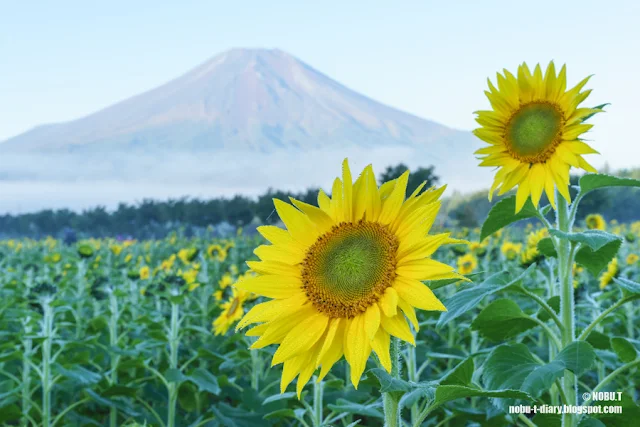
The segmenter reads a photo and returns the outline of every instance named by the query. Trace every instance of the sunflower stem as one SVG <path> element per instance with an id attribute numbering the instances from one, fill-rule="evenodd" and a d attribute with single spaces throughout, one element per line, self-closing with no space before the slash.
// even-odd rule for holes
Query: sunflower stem
<path id="1" fill-rule="evenodd" d="M 170 368 L 175 370 L 178 369 L 178 358 L 179 336 L 179 305 L 172 301 L 171 304 L 171 315 L 169 335 L 170 355 Z M 176 410 L 178 394 L 179 382 L 175 381 L 170 381 L 168 389 L 168 404 L 169 402 L 167 425 L 169 427 L 174 427 L 176 419 Z"/>
<path id="2" fill-rule="evenodd" d="M 313 402 L 314 416 L 314 421 L 313 425 L 317 427 L 321 427 L 323 423 L 323 382 L 316 379 L 314 382 L 314 398 Z"/>
<path id="3" fill-rule="evenodd" d="M 117 298 L 114 292 L 114 289 L 109 289 L 109 306 L 110 310 L 109 331 L 110 346 L 113 348 L 117 347 L 118 343 L 118 323 L 119 311 Z M 119 356 L 115 354 L 111 354 L 111 364 L 110 383 L 113 387 L 117 384 L 118 378 L 117 371 L 119 360 Z M 117 427 L 117 421 L 118 415 L 116 407 L 111 407 L 110 412 L 109 423 L 110 427 Z"/>
<path id="4" fill-rule="evenodd" d="M 560 300 L 561 318 L 563 326 L 562 335 L 562 347 L 565 348 L 570 345 L 575 341 L 575 313 L 573 281 L 572 277 L 573 253 L 570 240 L 562 239 L 558 239 L 557 245 L 558 251 L 558 275 L 560 283 Z M 573 219 L 569 213 L 569 207 L 565 198 L 556 190 L 557 209 L 556 214 L 557 223 L 556 225 L 559 230 L 566 233 L 570 233 L 572 229 Z M 567 399 L 565 405 L 576 405 L 577 399 L 577 384 L 575 375 L 569 371 L 565 371 L 563 383 L 564 393 Z M 564 413 L 562 420 L 562 427 L 575 427 L 576 423 L 576 419 L 575 415 L 568 413 Z M 575 215 L 574 211 L 571 215 Z"/>
<path id="5" fill-rule="evenodd" d="M 399 400 L 393 393 L 385 392 L 383 395 L 383 404 L 385 420 L 385 427 L 399 427 L 402 425 L 400 421 Z M 392 364 L 391 377 L 399 379 L 400 377 L 400 343 L 398 339 L 392 336 L 390 346 L 390 355 Z"/>

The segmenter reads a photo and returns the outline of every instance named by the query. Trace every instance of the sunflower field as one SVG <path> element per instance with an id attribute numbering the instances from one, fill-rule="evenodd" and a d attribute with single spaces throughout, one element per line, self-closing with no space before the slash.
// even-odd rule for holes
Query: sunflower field
<path id="1" fill-rule="evenodd" d="M 581 200 L 590 192 L 616 187 L 636 191 L 640 180 L 599 174 L 582 156 L 597 152 L 579 137 L 592 127 L 586 121 L 606 106 L 580 107 L 591 91 L 582 91 L 588 78 L 567 91 L 565 66 L 557 74 L 553 62 L 545 70 L 521 65 L 515 75 L 505 70 L 487 93 L 492 109 L 478 112 L 476 135 L 488 145 L 477 151 L 482 166 L 497 168 L 490 195 L 503 196 L 492 207 L 481 228 L 464 230 L 438 218 L 445 186 L 428 188 L 424 183 L 408 194 L 409 171 L 378 186 L 372 165 L 353 175 L 347 159 L 329 192 L 318 191 L 317 204 L 273 199 L 280 224 L 259 226 L 256 231 L 221 240 L 207 233 L 189 238 L 177 232 L 162 240 L 145 241 L 105 239 L 67 243 L 51 238 L 38 241 L 28 239 L 0 241 L 0 423 L 19 426 L 159 426 L 163 427 L 256 426 L 352 427 L 357 426 L 538 426 L 589 427 L 638 425 L 640 384 L 640 222 L 620 224 L 591 211 L 582 222 L 576 219 Z M 587 171 L 569 191 L 571 168 Z"/>

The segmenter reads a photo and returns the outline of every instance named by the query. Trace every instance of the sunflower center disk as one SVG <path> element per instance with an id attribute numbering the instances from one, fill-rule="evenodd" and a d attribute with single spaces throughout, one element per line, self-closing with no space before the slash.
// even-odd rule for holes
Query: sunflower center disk
<path id="1" fill-rule="evenodd" d="M 318 310 L 333 318 L 337 317 L 350 318 L 363 312 L 380 298 L 387 287 L 391 286 L 395 278 L 396 258 L 398 239 L 383 225 L 371 222 L 361 221 L 356 223 L 341 223 L 322 236 L 309 248 L 303 263 L 302 276 L 303 287 L 307 296 Z"/>
<path id="2" fill-rule="evenodd" d="M 545 162 L 553 152 L 555 148 L 561 141 L 561 131 L 563 124 L 563 117 L 560 111 L 552 104 L 544 102 L 528 104 L 520 108 L 511 118 L 506 128 L 506 137 L 510 151 L 518 159 L 535 163 Z"/>

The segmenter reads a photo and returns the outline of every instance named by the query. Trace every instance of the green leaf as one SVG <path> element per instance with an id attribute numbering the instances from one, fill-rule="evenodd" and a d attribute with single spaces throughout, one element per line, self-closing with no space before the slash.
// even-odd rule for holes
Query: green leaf
<path id="1" fill-rule="evenodd" d="M 595 349 L 605 350 L 609 350 L 611 347 L 611 342 L 609 336 L 597 331 L 593 330 L 585 340 L 592 345 Z"/>
<path id="2" fill-rule="evenodd" d="M 241 408 L 237 408 L 221 402 L 211 407 L 211 411 L 216 417 L 216 421 L 221 425 L 228 427 L 253 427 L 259 425 L 264 425 L 263 415 L 252 411 L 247 411 Z"/>
<path id="3" fill-rule="evenodd" d="M 426 285 L 433 290 L 437 289 L 456 283 L 461 282 L 461 280 L 457 278 L 452 279 L 445 279 L 429 281 L 426 281 Z M 473 282 L 475 278 L 480 277 L 485 273 L 480 272 L 478 273 L 473 273 L 465 276 Z"/>
<path id="4" fill-rule="evenodd" d="M 458 385 L 467 386 L 471 384 L 472 377 L 474 370 L 474 363 L 473 358 L 469 357 L 459 364 L 445 375 L 440 381 L 440 385 Z"/>
<path id="5" fill-rule="evenodd" d="M 608 187 L 640 187 L 640 180 L 625 178 L 621 178 L 604 174 L 584 174 L 579 181 L 580 190 L 583 195 L 593 190 Z"/>
<path id="6" fill-rule="evenodd" d="M 519 389 L 524 380 L 528 374 L 541 365 L 533 356 L 527 347 L 524 344 L 518 343 L 516 344 L 506 344 L 496 347 L 488 356 L 483 367 L 483 377 L 486 388 L 493 389 Z"/>
<path id="7" fill-rule="evenodd" d="M 640 297 L 640 283 L 635 282 L 624 278 L 613 278 L 614 282 L 620 287 L 622 291 L 625 296 L 636 296 L 636 295 Z"/>
<path id="8" fill-rule="evenodd" d="M 602 406 L 617 406 L 622 407 L 622 414 L 607 414 L 604 412 L 604 408 L 598 408 L 601 409 L 600 413 L 592 415 L 593 418 L 597 419 L 608 427 L 637 427 L 640 416 L 640 407 L 635 403 L 633 398 L 626 394 L 622 394 L 620 401 L 599 401 L 592 404 L 593 407 Z"/>
<path id="9" fill-rule="evenodd" d="M 164 378 L 169 382 L 181 382 L 189 379 L 178 369 L 171 368 L 166 370 L 163 374 Z"/>
<path id="10" fill-rule="evenodd" d="M 596 419 L 592 418 L 583 418 L 578 425 L 578 427 L 607 427 L 602 422 Z"/>
<path id="11" fill-rule="evenodd" d="M 551 237 L 545 237 L 539 241 L 537 245 L 538 251 L 542 254 L 547 257 L 557 257 L 557 253 Z"/>
<path id="12" fill-rule="evenodd" d="M 442 385 L 437 387 L 435 397 L 435 404 L 441 404 L 449 401 L 463 398 L 476 397 L 508 398 L 513 399 L 519 399 L 534 400 L 528 393 L 518 390 L 484 390 L 467 387 L 456 385 Z"/>
<path id="13" fill-rule="evenodd" d="M 280 409 L 269 413 L 265 415 L 264 414 L 264 419 L 281 418 L 294 418 L 295 416 L 295 412 L 291 409 L 283 408 L 285 409 Z"/>
<path id="14" fill-rule="evenodd" d="M 588 247 L 583 247 L 578 250 L 575 259 L 576 263 L 580 264 L 593 274 L 594 276 L 598 276 L 603 269 L 607 267 L 608 263 L 615 257 L 622 243 L 622 240 L 615 240 L 606 244 L 596 251 L 593 250 Z"/>
<path id="15" fill-rule="evenodd" d="M 530 329 L 537 326 L 537 323 L 522 311 L 516 302 L 510 299 L 500 299 L 494 301 L 484 308 L 474 320 L 471 324 L 471 329 L 476 330 L 482 335 L 494 341 L 500 341 L 510 338 Z"/>
<path id="16" fill-rule="evenodd" d="M 54 364 L 53 368 L 55 372 L 72 381 L 82 386 L 90 386 L 98 383 L 102 379 L 102 375 L 88 370 L 80 366 L 74 366 L 69 368 L 65 368 L 58 364 Z"/>
<path id="17" fill-rule="evenodd" d="M 624 338 L 620 337 L 612 337 L 611 340 L 611 346 L 614 351 L 618 357 L 623 363 L 627 363 L 633 361 L 637 358 L 637 351 L 633 344 Z"/>
<path id="18" fill-rule="evenodd" d="M 22 411 L 21 411 L 19 406 L 15 404 L 11 404 L 6 406 L 0 407 L 0 422 L 5 423 L 16 421 L 20 419 L 22 415 Z M 7 423 L 3 425 L 8 425 Z"/>
<path id="19" fill-rule="evenodd" d="M 560 296 L 554 296 L 549 298 L 546 302 L 553 310 L 558 315 L 560 311 Z M 549 313 L 544 308 L 540 308 L 537 315 L 538 319 L 544 322 L 548 321 L 551 318 Z"/>
<path id="20" fill-rule="evenodd" d="M 296 392 L 286 392 L 281 394 L 277 394 L 270 396 L 263 401 L 263 405 L 274 402 L 278 401 L 283 400 L 291 399 L 296 397 Z"/>
<path id="21" fill-rule="evenodd" d="M 367 405 L 351 402 L 347 400 L 343 399 L 338 399 L 336 404 L 330 404 L 326 406 L 333 411 L 339 412 L 344 412 L 378 418 L 384 418 L 383 413 L 378 409 L 381 405 L 380 403 L 376 403 Z"/>
<path id="22" fill-rule="evenodd" d="M 443 312 L 436 326 L 440 327 L 448 322 L 461 316 L 470 310 L 475 309 L 481 301 L 481 300 L 490 295 L 508 288 L 519 286 L 519 282 L 535 267 L 535 263 L 515 279 L 509 280 L 511 276 L 510 272 L 504 271 L 494 274 L 481 283 L 456 293 L 445 301 L 444 304 L 447 308 L 447 312 Z"/>
<path id="23" fill-rule="evenodd" d="M 212 374 L 206 370 L 202 368 L 197 368 L 188 378 L 190 381 L 197 385 L 200 391 L 206 391 L 215 395 L 219 395 L 221 390 L 218 383 L 217 378 Z"/>
<path id="24" fill-rule="evenodd" d="M 550 363 L 538 367 L 531 371 L 522 384 L 522 389 L 527 391 L 536 397 L 538 397 L 552 386 L 555 380 L 563 376 L 566 368 L 578 376 L 587 370 L 593 365 L 596 355 L 591 345 L 586 342 L 580 341 L 571 344 L 561 351 Z"/>
<path id="25" fill-rule="evenodd" d="M 375 368 L 368 371 L 374 375 L 378 380 L 380 384 L 380 392 L 407 392 L 412 390 L 413 386 L 409 383 L 403 380 L 396 378 L 394 378 L 390 375 L 382 368 Z"/>
<path id="26" fill-rule="evenodd" d="M 538 427 L 561 427 L 562 421 L 562 416 L 555 414 L 544 414 L 538 413 L 533 417 L 531 421 Z"/>
<path id="27" fill-rule="evenodd" d="M 583 232 L 573 233 L 567 233 L 554 229 L 550 229 L 548 233 L 561 239 L 566 239 L 574 243 L 580 243 L 589 247 L 594 251 L 597 251 L 607 244 L 617 240 L 622 240 L 622 238 L 616 235 L 599 230 L 588 230 Z"/>
<path id="28" fill-rule="evenodd" d="M 506 226 L 518 221 L 536 216 L 538 212 L 529 198 L 523 208 L 519 213 L 515 214 L 516 206 L 516 196 L 512 195 L 501 200 L 492 207 L 487 218 L 482 225 L 480 241 Z"/>

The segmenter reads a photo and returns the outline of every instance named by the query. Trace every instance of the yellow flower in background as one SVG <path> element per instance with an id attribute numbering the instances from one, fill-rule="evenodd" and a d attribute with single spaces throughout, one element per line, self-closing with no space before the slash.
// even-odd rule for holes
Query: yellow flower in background
<path id="1" fill-rule="evenodd" d="M 218 244 L 211 244 L 207 249 L 207 253 L 210 258 L 214 260 L 216 260 L 222 262 L 226 259 L 227 255 L 227 250 L 220 245 Z"/>
<path id="2" fill-rule="evenodd" d="M 522 249 L 522 243 L 514 243 L 509 241 L 505 241 L 501 246 L 501 251 L 505 258 L 509 260 L 515 260 L 520 253 Z"/>
<path id="3" fill-rule="evenodd" d="M 233 264 L 229 266 L 229 272 L 233 275 L 238 275 L 238 269 L 237 265 Z"/>
<path id="4" fill-rule="evenodd" d="M 193 259 L 197 256 L 198 250 L 197 248 L 184 248 L 179 250 L 178 254 L 178 258 L 185 264 L 190 264 Z"/>
<path id="5" fill-rule="evenodd" d="M 489 193 L 489 201 L 497 189 L 500 196 L 518 185 L 516 200 L 516 213 L 522 209 L 527 199 L 531 199 L 536 208 L 543 192 L 555 208 L 554 187 L 569 202 L 569 171 L 572 166 L 591 172 L 597 171 L 581 156 L 598 152 L 578 138 L 594 125 L 583 123 L 586 119 L 603 110 L 596 108 L 578 108 L 592 91 L 581 91 L 588 81 L 589 76 L 567 92 L 566 69 L 564 65 L 557 75 L 554 64 L 550 62 L 544 75 L 538 63 L 532 73 L 525 63 L 519 66 L 516 76 L 504 69 L 504 75 L 497 74 L 497 88 L 488 80 L 489 90 L 485 92 L 493 110 L 476 112 L 480 128 L 474 130 L 474 134 L 489 145 L 475 152 L 481 160 L 480 166 L 499 167 Z"/>
<path id="6" fill-rule="evenodd" d="M 127 254 L 124 260 L 125 263 L 129 263 L 130 262 L 132 258 L 132 254 Z"/>
<path id="7" fill-rule="evenodd" d="M 602 215 L 598 214 L 590 214 L 585 218 L 585 222 L 588 229 L 603 230 L 607 229 L 606 228 L 606 222 Z"/>
<path id="8" fill-rule="evenodd" d="M 457 265 L 459 273 L 463 275 L 467 275 L 474 271 L 477 267 L 478 263 L 476 257 L 469 253 L 457 259 Z"/>
<path id="9" fill-rule="evenodd" d="M 241 236 L 243 232 L 243 228 L 241 227 L 239 227 L 236 232 L 237 237 L 238 236 Z"/>
<path id="10" fill-rule="evenodd" d="M 607 271 L 602 274 L 599 279 L 599 283 L 600 289 L 604 289 L 619 273 L 618 262 L 617 258 L 613 258 L 609 263 L 607 267 Z"/>
<path id="11" fill-rule="evenodd" d="M 161 262 L 161 264 L 160 269 L 166 271 L 164 272 L 168 272 L 173 266 L 175 262 L 176 256 L 177 255 L 173 254 L 167 259 Z"/>
<path id="12" fill-rule="evenodd" d="M 60 262 L 62 257 L 60 253 L 53 253 L 50 258 L 51 262 L 56 263 Z"/>
<path id="13" fill-rule="evenodd" d="M 626 263 L 629 265 L 633 265 L 637 263 L 640 259 L 640 258 L 638 255 L 634 254 L 629 254 L 626 259 Z"/>
<path id="14" fill-rule="evenodd" d="M 140 288 L 140 292 L 139 290 L 141 296 L 145 296 L 146 294 L 146 287 Z"/>
<path id="15" fill-rule="evenodd" d="M 142 266 L 139 271 L 140 279 L 145 280 L 149 279 L 150 277 L 150 268 L 147 266 Z"/>
<path id="16" fill-rule="evenodd" d="M 275 208 L 287 229 L 270 226 L 259 227 L 258 231 L 272 244 L 259 246 L 254 252 L 261 261 L 248 261 L 247 266 L 259 275 L 237 282 L 236 287 L 271 299 L 252 308 L 239 323 L 237 329 L 256 323 L 246 334 L 260 337 L 250 348 L 262 348 L 272 344 L 279 344 L 271 365 L 284 364 L 280 392 L 298 375 L 297 390 L 298 396 L 317 368 L 321 367 L 319 379 L 324 378 L 334 364 L 344 356 L 349 364 L 352 384 L 357 387 L 371 352 L 375 352 L 386 371 L 392 370 L 389 349 L 391 335 L 415 345 L 415 341 L 407 319 L 418 329 L 414 307 L 426 310 L 445 311 L 445 307 L 422 281 L 449 278 L 462 278 L 452 267 L 429 258 L 441 245 L 460 242 L 449 238 L 448 234 L 428 235 L 441 204 L 439 198 L 444 190 L 432 188 L 420 194 L 424 183 L 405 200 L 408 172 L 378 188 L 372 167 L 367 166 L 354 183 L 346 159 L 343 164 L 342 179 L 335 178 L 330 198 L 320 189 L 317 207 L 292 199 L 293 205 L 274 199 Z"/>
<path id="17" fill-rule="evenodd" d="M 242 318 L 244 311 L 243 305 L 249 296 L 248 292 L 234 287 L 232 290 L 232 294 L 229 300 L 221 305 L 222 312 L 212 323 L 215 335 L 224 335 L 232 325 Z"/>
<path id="18" fill-rule="evenodd" d="M 577 288 L 579 284 L 578 275 L 584 271 L 584 268 L 574 263 L 572 267 L 574 280 L 573 278 L 573 288 Z"/>
<path id="19" fill-rule="evenodd" d="M 180 270 L 178 273 L 185 281 L 188 285 L 188 288 L 189 292 L 193 291 L 201 285 L 197 282 L 196 282 L 198 274 L 198 270 L 196 269 L 191 269 L 184 272 Z"/>
<path id="20" fill-rule="evenodd" d="M 111 245 L 110 248 L 111 252 L 116 256 L 119 256 L 123 249 L 123 247 L 117 244 L 113 244 L 115 245 Z"/>
<path id="21" fill-rule="evenodd" d="M 122 246 L 125 248 L 129 247 L 135 244 L 137 242 L 134 240 L 128 240 L 130 239 L 123 241 Z"/>
<path id="22" fill-rule="evenodd" d="M 221 301 L 222 300 L 224 295 L 224 291 L 219 289 L 219 290 L 214 291 L 213 295 L 215 300 L 217 301 Z"/>
<path id="23" fill-rule="evenodd" d="M 229 285 L 233 284 L 233 280 L 230 274 L 229 273 L 225 273 L 219 281 L 218 284 L 220 288 L 220 289 L 224 289 L 228 287 Z"/>

